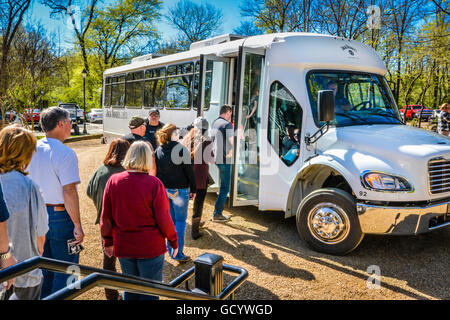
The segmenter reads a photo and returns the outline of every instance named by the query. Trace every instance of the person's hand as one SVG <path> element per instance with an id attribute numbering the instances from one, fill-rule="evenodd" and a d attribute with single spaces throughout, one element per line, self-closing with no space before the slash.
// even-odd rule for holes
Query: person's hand
<path id="1" fill-rule="evenodd" d="M 84 233 L 81 224 L 79 225 L 75 225 L 73 233 L 74 234 L 75 242 L 74 240 L 73 244 L 81 244 L 83 242 L 84 238 Z"/>
<path id="2" fill-rule="evenodd" d="M 189 198 L 189 200 L 191 200 L 195 199 L 196 195 L 196 193 L 190 193 Z"/>
<path id="3" fill-rule="evenodd" d="M 171 257 L 173 258 L 177 256 L 178 252 L 178 247 L 177 249 L 173 249 L 172 256 Z"/>
<path id="4" fill-rule="evenodd" d="M 110 247 L 104 247 L 104 253 L 110 258 L 112 257 L 114 253 L 114 249 L 113 246 L 108 246 Z"/>
<path id="5" fill-rule="evenodd" d="M 14 256 L 4 260 L 0 260 L 0 270 L 14 265 L 18 262 L 17 261 Z M 14 284 L 16 279 L 14 278 L 7 281 L 7 289 L 10 289 L 13 284 Z"/>

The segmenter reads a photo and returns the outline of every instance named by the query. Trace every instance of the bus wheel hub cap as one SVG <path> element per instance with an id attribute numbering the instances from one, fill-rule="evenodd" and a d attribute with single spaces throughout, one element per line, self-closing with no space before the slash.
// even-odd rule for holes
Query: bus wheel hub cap
<path id="1" fill-rule="evenodd" d="M 323 207 L 316 210 L 311 219 L 312 228 L 316 234 L 322 238 L 327 240 L 331 240 L 337 238 L 341 234 L 344 229 L 345 225 L 341 217 L 338 212 L 334 208 L 328 207 Z"/>

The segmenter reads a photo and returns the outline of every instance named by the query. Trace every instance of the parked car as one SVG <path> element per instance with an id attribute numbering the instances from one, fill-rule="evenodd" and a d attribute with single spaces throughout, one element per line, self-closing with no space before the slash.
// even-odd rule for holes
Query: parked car
<path id="1" fill-rule="evenodd" d="M 26 122 L 31 123 L 32 121 L 37 124 L 40 120 L 40 110 L 38 109 L 25 109 L 23 113 L 24 117 Z"/>
<path id="2" fill-rule="evenodd" d="M 103 120 L 103 110 L 101 109 L 93 109 L 86 115 L 87 117 L 87 121 L 94 123 L 99 122 L 97 123 L 101 123 Z"/>
<path id="3" fill-rule="evenodd" d="M 403 107 L 400 111 L 404 116 L 405 120 L 410 120 L 414 118 L 418 118 L 421 110 L 423 106 L 421 105 L 410 105 Z M 422 113 L 422 119 L 429 120 L 433 114 L 433 110 L 431 109 L 423 108 Z M 406 112 L 405 114 L 405 110 L 406 108 Z"/>
<path id="4" fill-rule="evenodd" d="M 61 103 L 57 106 L 63 108 L 69 111 L 70 115 L 70 119 L 72 120 L 72 128 L 74 131 L 75 135 L 79 135 L 80 134 L 80 130 L 78 125 L 81 121 L 80 117 L 84 119 L 84 114 L 83 112 L 77 104 L 71 103 L 61 104 Z M 81 116 L 79 114 L 79 110 L 81 110 Z"/>
<path id="5" fill-rule="evenodd" d="M 73 112 L 74 118 L 72 121 L 76 121 L 74 119 L 76 118 L 77 123 L 83 123 L 84 121 L 84 112 L 77 104 L 73 103 L 59 103 L 59 105 L 58 106 L 68 110 L 72 114 Z"/>

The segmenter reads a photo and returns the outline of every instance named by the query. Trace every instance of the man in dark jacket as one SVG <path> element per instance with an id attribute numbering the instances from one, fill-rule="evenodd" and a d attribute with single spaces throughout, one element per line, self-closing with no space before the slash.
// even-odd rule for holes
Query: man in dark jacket
<path id="1" fill-rule="evenodd" d="M 156 150 L 157 146 L 158 146 L 156 136 L 156 132 L 164 126 L 164 123 L 160 122 L 160 113 L 158 109 L 157 108 L 154 108 L 150 109 L 148 118 L 145 121 L 146 125 L 145 138 L 147 140 L 152 144 L 153 150 Z"/>
<path id="2" fill-rule="evenodd" d="M 135 116 L 130 119 L 129 124 L 130 133 L 123 136 L 121 138 L 126 140 L 131 144 L 136 141 L 143 140 L 145 140 L 145 120 L 141 117 Z"/>

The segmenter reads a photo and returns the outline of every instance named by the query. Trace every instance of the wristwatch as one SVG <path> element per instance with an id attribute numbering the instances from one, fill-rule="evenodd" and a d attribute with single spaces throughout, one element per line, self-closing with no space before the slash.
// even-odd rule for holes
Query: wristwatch
<path id="1" fill-rule="evenodd" d="M 6 260 L 12 257 L 11 248 L 12 247 L 9 247 L 7 252 L 2 254 L 0 254 L 0 260 Z"/>

